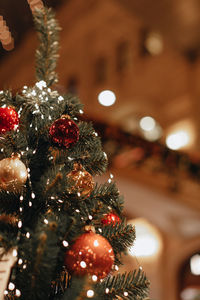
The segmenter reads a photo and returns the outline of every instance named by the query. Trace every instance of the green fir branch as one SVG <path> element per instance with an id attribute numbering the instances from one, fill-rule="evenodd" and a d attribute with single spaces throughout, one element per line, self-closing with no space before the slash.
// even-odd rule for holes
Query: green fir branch
<path id="1" fill-rule="evenodd" d="M 59 45 L 58 40 L 58 36 L 60 29 L 57 22 L 51 9 L 45 8 L 42 10 L 36 10 L 34 17 L 35 27 L 38 34 L 39 39 L 40 43 L 39 47 L 36 52 L 36 77 L 38 81 L 44 80 L 47 84 L 47 86 L 51 86 L 53 84 L 57 82 L 57 75 L 55 71 L 57 63 Z"/>
<path id="2" fill-rule="evenodd" d="M 130 224 L 126 225 L 124 219 L 121 223 L 115 224 L 115 226 L 112 225 L 102 226 L 102 230 L 101 234 L 109 241 L 114 251 L 117 261 L 120 261 L 119 256 L 120 258 L 121 253 L 125 253 L 127 249 L 133 245 L 135 238 L 135 228 L 131 225 Z"/>
<path id="3" fill-rule="evenodd" d="M 104 203 L 106 206 L 111 208 L 116 211 L 117 214 L 121 215 L 124 205 L 123 197 L 119 194 L 119 191 L 115 182 L 111 182 L 111 183 L 106 182 L 106 183 L 99 185 L 97 185 L 91 194 L 90 198 L 93 199 L 95 198 L 100 201 Z"/>
<path id="4" fill-rule="evenodd" d="M 106 278 L 100 285 L 100 289 L 104 294 L 103 298 L 101 299 L 110 300 L 117 299 L 117 295 L 123 299 L 138 300 L 142 300 L 146 297 L 148 296 L 149 285 L 149 281 L 144 273 L 140 268 L 137 272 L 137 270 L 132 271 L 128 273 L 118 274 L 115 276 L 111 276 Z M 105 293 L 106 289 L 107 293 Z"/>

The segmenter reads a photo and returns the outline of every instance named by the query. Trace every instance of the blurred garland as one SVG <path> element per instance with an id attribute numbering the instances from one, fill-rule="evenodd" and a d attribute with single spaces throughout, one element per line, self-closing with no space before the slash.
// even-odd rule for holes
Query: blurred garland
<path id="1" fill-rule="evenodd" d="M 104 149 L 108 156 L 109 166 L 123 169 L 128 166 L 138 167 L 136 168 L 147 166 L 152 172 L 165 173 L 169 176 L 175 177 L 178 175 L 183 175 L 199 183 L 200 179 L 200 155 L 190 154 L 192 155 L 179 151 L 171 150 L 159 142 L 150 142 L 137 135 L 128 133 L 123 130 L 118 126 L 111 125 L 98 121 L 90 119 L 93 123 L 95 129 L 101 137 Z"/>

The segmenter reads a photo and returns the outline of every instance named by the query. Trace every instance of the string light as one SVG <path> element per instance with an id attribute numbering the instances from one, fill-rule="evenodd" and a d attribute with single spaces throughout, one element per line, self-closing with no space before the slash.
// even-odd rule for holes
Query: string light
<path id="1" fill-rule="evenodd" d="M 26 234 L 27 239 L 28 238 L 30 238 L 30 233 L 28 231 Z"/>
<path id="2" fill-rule="evenodd" d="M 96 275 L 92 275 L 92 279 L 95 283 L 97 281 L 98 277 Z"/>
<path id="3" fill-rule="evenodd" d="M 21 228 L 22 227 L 22 223 L 21 219 L 18 223 L 18 228 Z"/>
<path id="4" fill-rule="evenodd" d="M 15 287 L 14 283 L 10 282 L 8 286 L 8 289 L 12 291 L 13 289 L 14 291 Z"/>
<path id="5" fill-rule="evenodd" d="M 65 239 L 62 243 L 64 247 L 68 247 L 69 245 L 69 244 Z"/>
<path id="6" fill-rule="evenodd" d="M 87 296 L 88 298 L 92 298 L 94 295 L 94 291 L 92 290 L 88 290 L 87 292 Z"/>
<path id="7" fill-rule="evenodd" d="M 86 268 L 87 265 L 86 265 L 85 261 L 82 261 L 81 260 L 80 265 L 82 268 Z"/>
<path id="8" fill-rule="evenodd" d="M 13 257 L 17 257 L 18 253 L 16 249 L 13 249 L 13 254 L 12 252 L 13 256 Z"/>
<path id="9" fill-rule="evenodd" d="M 16 297 L 20 297 L 21 295 L 21 291 L 18 289 L 16 289 L 15 294 Z"/>
<path id="10" fill-rule="evenodd" d="M 47 219 L 44 219 L 44 223 L 47 224 L 49 223 Z"/>
<path id="11" fill-rule="evenodd" d="M 23 262 L 24 261 L 20 258 L 18 261 L 18 263 L 20 266 Z"/>

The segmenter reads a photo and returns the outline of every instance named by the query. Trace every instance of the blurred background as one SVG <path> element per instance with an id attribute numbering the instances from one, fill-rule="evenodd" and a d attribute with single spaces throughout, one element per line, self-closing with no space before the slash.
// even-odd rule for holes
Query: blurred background
<path id="1" fill-rule="evenodd" d="M 96 130 L 102 138 L 103 146 L 109 160 L 108 172 L 97 181 L 115 180 L 125 199 L 125 214 L 131 224 L 135 224 L 137 238 L 134 246 L 124 258 L 125 263 L 121 270 L 127 270 L 142 267 L 151 281 L 150 297 L 154 300 L 200 300 L 200 137 L 200 0 L 58 0 L 43 1 L 57 10 L 57 17 L 62 28 L 61 35 L 60 60 L 58 65 L 59 85 L 55 87 L 62 92 L 68 92 L 79 96 L 84 105 L 85 118 L 93 121 Z M 32 17 L 27 1 L 0 0 L 0 13 L 6 21 L 15 40 L 15 49 L 7 52 L 0 46 L 0 88 L 10 88 L 17 92 L 25 85 L 34 85 L 34 61 L 37 38 L 33 26 Z"/>

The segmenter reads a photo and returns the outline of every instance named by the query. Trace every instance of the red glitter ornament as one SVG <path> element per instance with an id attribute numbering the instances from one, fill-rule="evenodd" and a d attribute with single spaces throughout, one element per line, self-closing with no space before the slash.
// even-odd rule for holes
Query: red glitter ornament
<path id="1" fill-rule="evenodd" d="M 111 270 L 112 266 L 114 262 L 114 253 L 112 248 L 109 242 L 105 238 L 98 234 L 91 232 L 87 232 L 80 236 L 66 253 L 65 260 L 65 265 L 68 271 L 73 274 L 77 276 L 82 276 L 90 274 L 91 275 L 96 275 L 97 279 L 101 279 L 107 276 Z"/>
<path id="2" fill-rule="evenodd" d="M 10 131 L 16 129 L 19 123 L 19 119 L 18 114 L 13 108 L 7 107 L 1 107 L 0 110 L 0 134 L 7 133 L 5 132 Z"/>
<path id="3" fill-rule="evenodd" d="M 108 215 L 107 213 L 101 221 L 102 224 L 107 225 L 113 224 L 113 226 L 117 224 L 115 223 L 120 223 L 121 221 L 121 220 L 116 214 L 112 213 L 108 213 Z"/>
<path id="4" fill-rule="evenodd" d="M 51 137 L 52 141 L 60 146 L 64 146 L 64 147 L 68 148 L 73 145 L 78 141 L 79 137 L 79 129 L 75 122 L 69 119 L 65 118 L 61 118 L 61 119 L 56 120 L 52 125 L 49 130 L 49 133 Z"/>

